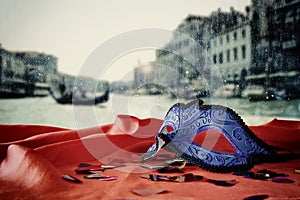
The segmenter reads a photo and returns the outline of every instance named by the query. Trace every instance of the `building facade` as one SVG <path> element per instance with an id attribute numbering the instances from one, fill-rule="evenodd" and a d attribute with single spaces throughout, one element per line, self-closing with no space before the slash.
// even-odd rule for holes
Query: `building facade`
<path id="1" fill-rule="evenodd" d="M 21 52 L 9 51 L 5 49 L 0 46 L 0 90 L 1 96 L 5 97 L 26 96 L 33 96 L 38 95 L 39 89 L 46 89 L 48 84 L 52 82 L 55 74 L 57 74 L 57 58 L 51 55 L 47 55 L 42 53 L 34 52 Z"/>
<path id="2" fill-rule="evenodd" d="M 225 82 L 232 81 L 235 79 L 239 79 L 241 72 L 249 70 L 251 65 L 251 34 L 250 11 L 248 6 L 245 14 L 237 11 L 231 8 L 230 12 L 224 12 L 219 9 L 207 17 L 190 15 L 179 25 L 175 31 L 185 35 L 188 37 L 176 37 L 176 34 L 169 43 L 163 48 L 169 51 L 158 50 L 156 56 L 157 57 L 156 62 L 157 62 L 172 66 L 184 77 L 191 80 L 200 79 L 206 79 L 208 85 L 213 85 L 217 87 Z M 223 79 L 216 83 L 215 79 L 220 79 L 220 74 Z M 179 56 L 175 56 L 171 53 L 176 52 Z M 196 88 L 200 90 L 205 88 Z M 186 60 L 189 62 L 184 62 Z"/>
<path id="3" fill-rule="evenodd" d="M 250 71 L 252 78 L 251 82 L 265 86 L 265 88 L 274 87 L 281 89 L 285 89 L 289 91 L 289 93 L 295 93 L 296 89 L 294 88 L 299 88 L 300 82 L 300 47 L 299 49 L 300 41 L 300 0 L 272 0 L 268 1 L 258 0 L 252 0 L 253 16 L 251 28 L 252 30 L 252 63 Z"/>
<path id="4" fill-rule="evenodd" d="M 168 66 L 177 70 L 179 74 L 189 79 L 193 79 L 197 78 L 200 74 L 200 72 L 204 71 L 207 63 L 206 51 L 205 42 L 204 38 L 207 37 L 205 29 L 207 17 L 189 15 L 176 29 L 173 34 L 172 40 L 161 49 L 156 51 L 156 63 L 160 63 L 163 65 Z"/>
<path id="5" fill-rule="evenodd" d="M 300 42 L 299 35 L 300 27 L 300 0 L 252 0 L 251 5 L 245 7 L 245 12 L 240 12 L 231 8 L 229 12 L 224 12 L 219 9 L 213 12 L 208 16 L 202 16 L 190 15 L 179 24 L 175 31 L 173 38 L 161 49 L 156 51 L 156 62 L 175 69 L 181 76 L 184 83 L 186 79 L 192 81 L 209 77 L 206 81 L 207 85 L 221 86 L 225 83 L 234 83 L 238 89 L 238 95 L 249 84 L 256 84 L 264 86 L 266 91 L 271 88 L 282 89 L 286 88 L 290 85 L 297 87 L 300 85 L 300 52 L 299 48 Z M 218 73 L 222 76 L 223 83 L 215 84 L 215 79 L 220 78 L 211 73 L 213 68 L 217 69 Z M 177 32 L 187 36 L 186 38 L 178 36 Z M 185 87 L 185 84 L 177 84 L 177 87 Z M 292 92 L 297 90 L 290 89 Z M 176 82 L 180 83 L 180 79 Z"/>
<path id="6" fill-rule="evenodd" d="M 278 1 L 278 0 L 274 2 L 273 6 L 270 10 L 270 16 L 271 18 L 269 26 L 270 26 L 270 38 L 272 41 L 271 46 L 273 63 L 274 68 L 269 69 L 275 72 L 282 71 L 300 71 L 300 66 L 298 66 L 300 62 L 300 53 L 299 49 L 300 41 L 300 0 L 292 0 Z"/>
<path id="7" fill-rule="evenodd" d="M 299 40 L 300 0 L 272 0 L 268 1 L 258 0 L 253 0 L 252 40 L 253 50 L 253 60 L 251 72 L 253 74 L 268 73 L 274 73 L 282 71 L 288 71 L 299 70 Z"/>
<path id="8" fill-rule="evenodd" d="M 225 25 L 221 28 L 219 32 L 215 34 L 211 34 L 210 42 L 211 46 L 209 50 L 211 57 L 212 63 L 216 66 L 223 78 L 225 82 L 231 82 L 235 79 L 239 79 L 242 71 L 246 70 L 247 72 L 250 68 L 251 64 L 251 30 L 250 21 L 247 17 L 242 15 L 238 15 L 236 23 L 226 27 Z M 233 16 L 233 14 L 230 15 Z"/>

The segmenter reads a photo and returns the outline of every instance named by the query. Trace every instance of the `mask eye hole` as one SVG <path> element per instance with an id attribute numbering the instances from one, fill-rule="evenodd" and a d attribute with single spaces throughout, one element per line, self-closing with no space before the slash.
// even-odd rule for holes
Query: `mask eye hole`
<path id="1" fill-rule="evenodd" d="M 168 125 L 169 126 L 166 126 L 163 128 L 161 132 L 166 133 L 168 133 L 174 131 L 174 128 L 173 127 Z"/>
<path id="2" fill-rule="evenodd" d="M 210 149 L 218 152 L 227 153 L 237 153 L 236 150 L 233 146 L 222 133 L 216 130 L 206 130 L 199 133 L 195 135 L 196 136 L 190 138 L 190 140 L 199 145 L 208 149 Z"/>

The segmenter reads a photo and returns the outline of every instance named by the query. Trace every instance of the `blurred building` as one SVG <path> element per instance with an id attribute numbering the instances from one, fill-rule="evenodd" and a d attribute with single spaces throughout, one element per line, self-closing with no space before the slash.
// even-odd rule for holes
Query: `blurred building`
<path id="1" fill-rule="evenodd" d="M 211 56 L 212 62 L 217 68 L 222 76 L 225 82 L 234 82 L 235 79 L 239 79 L 242 71 L 244 70 L 249 71 L 251 64 L 251 37 L 250 14 L 250 10 L 247 6 L 247 13 L 246 15 L 237 11 L 232 8 L 229 13 L 218 10 L 217 12 L 213 12 L 210 16 L 211 20 L 211 28 L 207 30 L 210 34 L 210 49 L 208 49 Z"/>
<path id="2" fill-rule="evenodd" d="M 300 10 L 300 0 L 252 0 L 252 4 L 245 8 L 245 12 L 240 12 L 231 8 L 229 12 L 224 12 L 219 9 L 213 12 L 208 16 L 200 16 L 190 15 L 184 20 L 179 25 L 174 32 L 173 38 L 161 49 L 156 52 L 156 62 L 172 67 L 183 77 L 192 81 L 196 79 L 208 79 L 207 82 L 211 86 L 216 79 L 212 73 L 212 69 L 215 67 L 225 83 L 233 83 L 239 87 L 240 93 L 244 86 L 249 83 L 263 85 L 266 89 L 272 86 L 279 88 L 284 88 L 290 85 L 296 86 L 300 84 L 299 48 Z M 187 35 L 186 37 L 178 36 L 177 32 Z M 216 87 L 223 84 L 215 84 Z"/>
<path id="3" fill-rule="evenodd" d="M 252 28 L 251 32 L 252 36 L 252 57 L 256 59 L 252 59 L 252 66 L 250 72 L 252 74 L 259 74 L 265 72 L 265 65 L 268 61 L 269 55 L 270 55 L 269 46 L 270 46 L 269 42 L 271 42 L 270 38 L 269 37 L 269 33 L 268 24 L 269 22 L 267 14 L 267 8 L 271 7 L 273 3 L 273 0 L 266 1 L 262 0 L 252 0 L 252 5 L 253 15 L 251 23 L 251 28 Z"/>
<path id="4" fill-rule="evenodd" d="M 298 64 L 299 66 L 299 31 L 300 9 L 300 0 L 272 0 L 268 1 L 258 0 L 253 0 L 252 40 L 253 47 L 253 57 L 257 59 L 253 60 L 251 72 L 254 74 L 264 73 L 266 70 L 270 73 L 281 71 L 290 71 L 299 69 Z"/>
<path id="5" fill-rule="evenodd" d="M 164 90 L 164 88 L 173 88 L 178 85 L 179 76 L 180 76 L 175 69 L 170 67 L 171 66 L 165 66 L 160 63 L 154 62 L 149 62 L 151 63 L 146 63 L 142 64 L 140 63 L 135 67 L 134 72 L 134 88 L 142 88 L 146 90 L 145 92 L 160 92 L 157 90 Z"/>
<path id="6" fill-rule="evenodd" d="M 205 70 L 208 61 L 209 61 L 206 55 L 205 40 L 204 38 L 208 38 L 207 32 L 205 30 L 206 22 L 207 18 L 200 16 L 189 15 L 186 19 L 184 19 L 180 25 L 176 28 L 173 34 L 172 40 L 168 43 L 161 49 L 156 51 L 156 62 L 174 69 L 178 71 L 179 74 L 189 79 L 194 79 L 198 77 L 201 71 Z"/>
<path id="7" fill-rule="evenodd" d="M 161 50 L 157 50 L 156 55 L 156 62 L 173 67 L 183 77 L 192 81 L 196 79 L 206 79 L 208 84 L 216 88 L 223 84 L 223 81 L 228 82 L 233 81 L 240 78 L 241 72 L 249 70 L 251 65 L 251 26 L 250 22 L 251 18 L 250 7 L 247 7 L 244 14 L 231 8 L 230 12 L 224 12 L 219 9 L 207 17 L 190 15 L 176 28 L 174 35 L 171 41 L 164 46 Z M 203 90 L 203 87 L 199 88 L 196 85 L 192 87 L 197 90 Z M 222 80 L 216 81 L 221 74 Z M 178 32 L 186 36 L 186 37 L 176 33 Z"/>
<path id="8" fill-rule="evenodd" d="M 250 73 L 258 76 L 252 76 L 254 82 L 261 84 L 265 84 L 266 87 L 275 86 L 279 88 L 287 87 L 290 85 L 300 85 L 299 75 L 300 77 L 300 53 L 299 49 L 300 41 L 299 37 L 300 21 L 300 0 L 272 0 L 268 1 L 258 0 L 253 0 L 252 3 L 253 10 L 252 31 L 252 44 L 253 48 L 252 53 L 252 65 Z"/>
<path id="9" fill-rule="evenodd" d="M 57 74 L 57 58 L 53 56 L 42 53 L 36 52 L 23 52 L 9 51 L 5 49 L 0 46 L 0 92 L 2 97 L 11 97 L 34 96 L 38 96 L 48 94 L 47 89 L 52 80 L 53 74 Z"/>
<path id="10" fill-rule="evenodd" d="M 28 51 L 24 51 L 26 52 L 14 52 L 17 57 L 21 59 L 24 64 L 28 68 L 34 71 L 34 74 L 35 82 L 42 83 L 51 83 L 54 74 L 57 74 L 57 59 L 56 57 L 51 55 L 38 52 Z"/>

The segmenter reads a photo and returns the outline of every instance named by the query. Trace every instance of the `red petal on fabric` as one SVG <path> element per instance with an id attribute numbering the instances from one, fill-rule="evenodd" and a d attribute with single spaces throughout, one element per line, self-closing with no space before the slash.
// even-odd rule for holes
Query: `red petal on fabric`
<path id="1" fill-rule="evenodd" d="M 265 194 L 261 194 L 263 195 L 255 195 L 244 198 L 243 200 L 263 200 L 268 198 L 269 196 Z"/>
<path id="2" fill-rule="evenodd" d="M 118 179 L 117 178 L 117 176 L 105 176 L 101 177 L 97 180 L 104 181 L 110 181 Z"/>
<path id="3" fill-rule="evenodd" d="M 156 194 L 166 193 L 168 191 L 164 189 L 151 189 L 147 188 L 145 189 L 134 189 L 131 191 L 135 194 L 142 196 L 144 196 Z"/>
<path id="4" fill-rule="evenodd" d="M 61 176 L 62 178 L 63 179 L 70 182 L 78 183 L 82 183 L 82 181 L 72 176 L 68 175 L 63 175 Z"/>
<path id="5" fill-rule="evenodd" d="M 271 179 L 273 182 L 282 183 L 294 183 L 295 181 L 290 179 L 286 177 L 275 177 Z"/>

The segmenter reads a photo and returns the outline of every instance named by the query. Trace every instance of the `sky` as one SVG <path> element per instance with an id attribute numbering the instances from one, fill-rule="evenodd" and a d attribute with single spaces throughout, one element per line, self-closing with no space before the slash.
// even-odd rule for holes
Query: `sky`
<path id="1" fill-rule="evenodd" d="M 190 14 L 208 16 L 212 11 L 216 11 L 219 8 L 224 11 L 228 11 L 232 5 L 236 10 L 244 12 L 246 6 L 251 4 L 251 0 L 146 0 L 56 0 L 0 0 L 0 42 L 3 48 L 13 51 L 37 51 L 56 56 L 58 59 L 58 71 L 77 76 L 83 64 L 88 59 L 90 54 L 102 44 L 118 35 L 134 30 L 146 28 L 157 28 L 172 31 Z M 155 60 L 154 50 L 139 49 L 141 50 L 131 51 L 118 57 L 112 61 L 104 77 L 110 81 L 115 81 L 119 80 L 133 68 L 138 62 L 145 63 Z"/>

